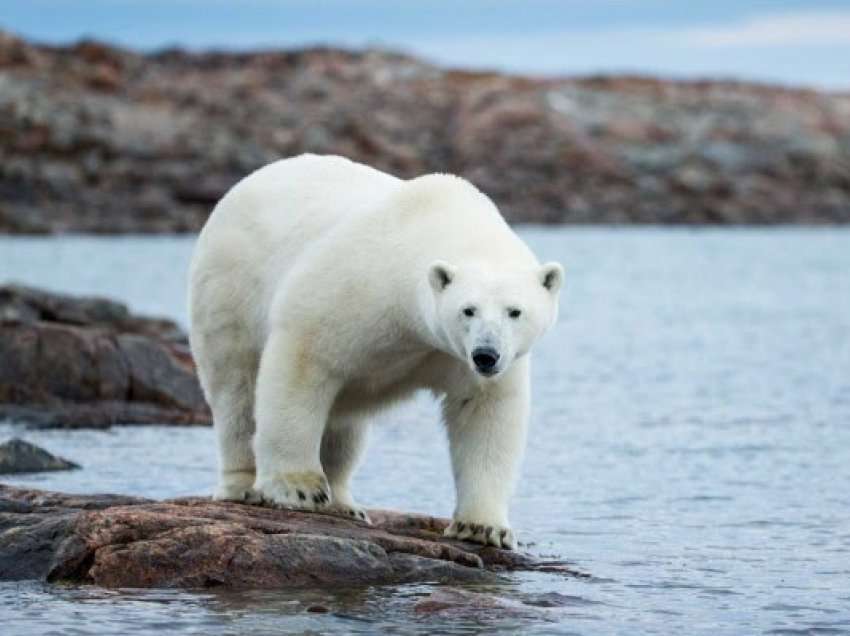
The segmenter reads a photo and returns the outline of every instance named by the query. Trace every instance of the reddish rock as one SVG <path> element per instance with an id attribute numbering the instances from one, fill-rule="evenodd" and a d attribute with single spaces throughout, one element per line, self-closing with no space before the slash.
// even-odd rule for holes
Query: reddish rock
<path id="1" fill-rule="evenodd" d="M 89 41 L 71 47 L 44 47 L 0 32 L 0 122 L 0 231 L 27 233 L 78 231 L 106 233 L 198 231 L 218 198 L 239 179 L 266 162 L 303 152 L 338 153 L 405 177 L 436 171 L 461 173 L 489 192 L 513 222 L 760 223 L 850 223 L 850 95 L 727 81 L 671 81 L 625 76 L 545 79 L 442 69 L 408 56 L 373 50 L 354 52 L 323 48 L 249 53 L 190 53 L 176 49 L 145 55 Z"/>
<path id="2" fill-rule="evenodd" d="M 445 539 L 440 535 L 448 522 L 442 519 L 384 511 L 370 511 L 374 526 L 331 515 L 280 510 L 194 498 L 157 502 L 110 495 L 79 496 L 22 489 L 0 485 L 0 580 L 38 579 L 54 582 L 90 583 L 106 587 L 174 587 L 281 588 L 413 582 L 494 582 L 499 574 L 515 570 L 555 572 L 564 576 L 583 576 L 562 564 L 539 562 L 527 555 Z"/>
<path id="3" fill-rule="evenodd" d="M 28 421 L 43 427 L 101 427 L 117 423 L 208 424 L 210 418 L 184 335 L 176 324 L 168 320 L 143 318 L 131 315 L 125 305 L 104 299 L 66 296 L 19 286 L 0 287 L 0 388 L 0 416 Z"/>
<path id="4" fill-rule="evenodd" d="M 447 588 L 437 589 L 415 604 L 414 611 L 419 614 L 428 615 L 441 615 L 453 618 L 477 619 L 487 622 L 495 619 L 514 618 L 546 620 L 555 621 L 554 616 L 550 615 L 547 610 L 536 606 L 526 604 L 518 600 L 492 594 L 461 589 Z"/>

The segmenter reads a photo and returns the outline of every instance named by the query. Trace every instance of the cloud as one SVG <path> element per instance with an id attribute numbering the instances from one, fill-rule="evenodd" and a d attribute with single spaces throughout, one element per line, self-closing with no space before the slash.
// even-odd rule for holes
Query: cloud
<path id="1" fill-rule="evenodd" d="M 465 67 L 487 67 L 516 72 L 555 75 L 576 73 L 631 72 L 657 74 L 673 77 L 730 77 L 846 91 L 850 84 L 850 11 L 812 11 L 766 13 L 710 24 L 623 26 L 587 29 L 569 28 L 505 34 L 431 35 L 386 40 L 383 44 L 400 47 L 447 65 Z"/>
<path id="2" fill-rule="evenodd" d="M 692 45 L 715 47 L 727 47 L 752 46 L 765 47 L 788 46 L 812 46 L 845 45 L 850 44 L 850 11 L 809 11 L 756 16 L 737 23 L 705 27 L 690 28 L 676 34 L 675 38 Z"/>

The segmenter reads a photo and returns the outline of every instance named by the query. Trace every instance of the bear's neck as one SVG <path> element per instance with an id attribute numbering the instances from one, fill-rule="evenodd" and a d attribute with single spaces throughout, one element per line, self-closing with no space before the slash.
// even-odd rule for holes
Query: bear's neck
<path id="1" fill-rule="evenodd" d="M 434 293 L 427 281 L 420 281 L 417 287 L 417 301 L 415 305 L 417 312 L 417 316 L 411 316 L 411 323 L 415 325 L 418 338 L 427 346 L 453 356 L 458 355 L 446 333 L 439 321 Z"/>

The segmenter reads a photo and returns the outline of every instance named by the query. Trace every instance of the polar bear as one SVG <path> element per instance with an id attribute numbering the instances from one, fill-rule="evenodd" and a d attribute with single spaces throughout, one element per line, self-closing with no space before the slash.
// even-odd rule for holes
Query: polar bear
<path id="1" fill-rule="evenodd" d="M 235 185 L 219 202 L 197 240 L 190 271 L 191 344 L 203 388 L 212 410 L 218 443 L 220 475 L 216 498 L 346 514 L 369 522 L 365 511 L 354 501 L 348 484 L 363 449 L 370 416 L 423 388 L 441 398 L 456 488 L 456 508 L 446 536 L 508 548 L 516 547 L 508 519 L 508 503 L 525 443 L 529 406 L 529 350 L 556 319 L 563 271 L 558 263 L 541 264 L 508 226 L 491 200 L 468 182 L 456 176 L 435 173 L 406 181 L 341 157 L 304 155 L 267 164 Z"/>

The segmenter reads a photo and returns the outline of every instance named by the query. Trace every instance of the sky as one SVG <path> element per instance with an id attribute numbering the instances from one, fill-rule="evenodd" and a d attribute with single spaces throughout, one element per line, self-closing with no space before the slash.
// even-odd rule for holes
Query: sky
<path id="1" fill-rule="evenodd" d="M 850 0 L 710 0 L 359 0 L 1 0 L 0 28 L 45 43 L 68 43 L 87 36 L 142 50 L 179 46 L 197 50 L 295 47 L 318 44 L 356 47 L 376 46 L 404 51 L 452 67 L 501 70 L 542 75 L 563 75 L 625 72 L 689 78 L 736 78 L 850 91 Z"/>

